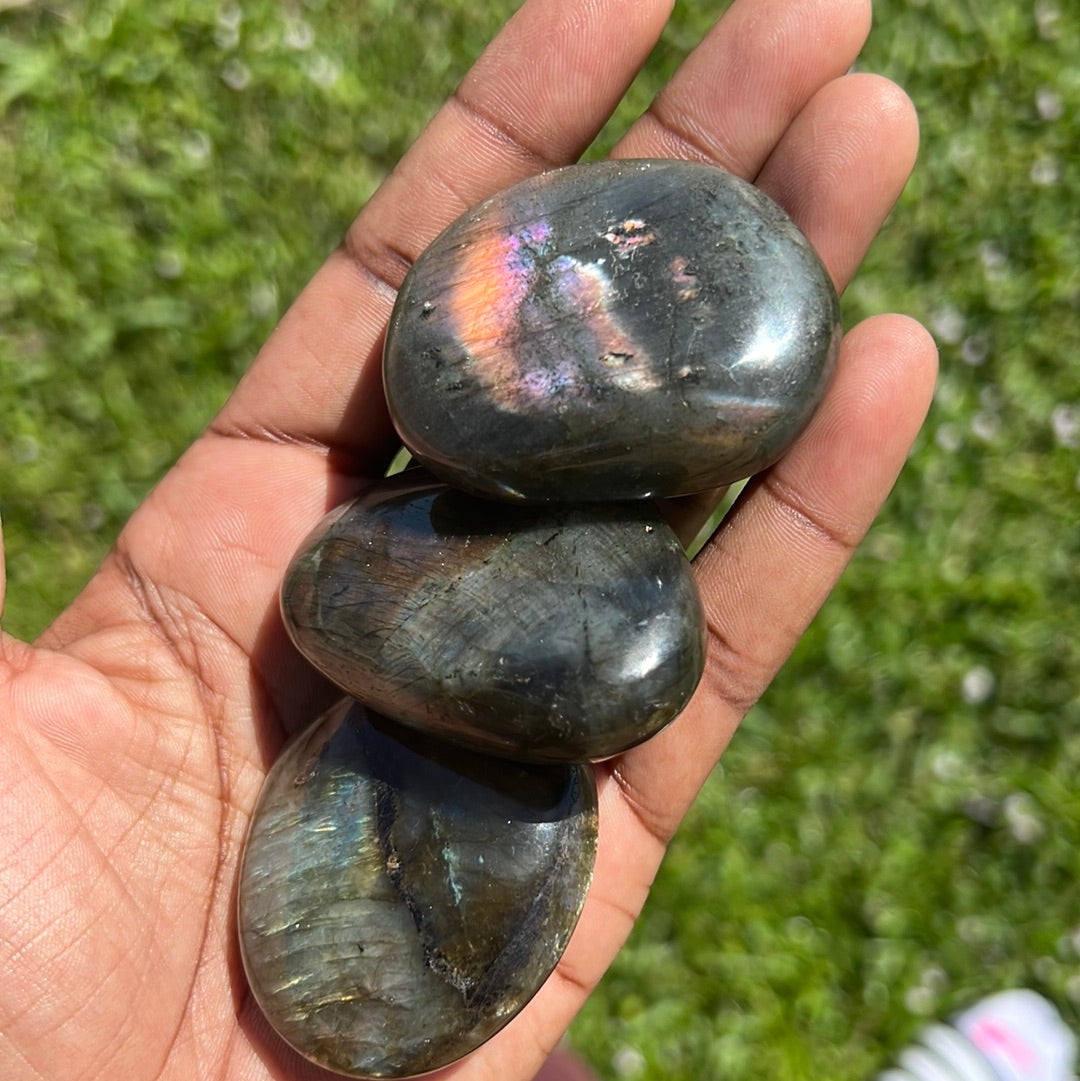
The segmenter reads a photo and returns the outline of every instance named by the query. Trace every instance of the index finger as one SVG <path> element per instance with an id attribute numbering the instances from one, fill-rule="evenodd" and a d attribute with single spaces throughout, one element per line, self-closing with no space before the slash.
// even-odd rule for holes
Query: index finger
<path id="1" fill-rule="evenodd" d="M 670 13 L 671 0 L 533 0 L 523 6 L 498 35 L 349 229 L 345 242 L 323 265 L 275 330 L 215 425 L 225 432 L 329 446 L 360 462 L 387 447 L 391 433 L 381 394 L 378 350 L 396 291 L 413 260 L 450 220 L 490 193 L 541 170 L 574 161 L 597 134 L 654 46 Z"/>

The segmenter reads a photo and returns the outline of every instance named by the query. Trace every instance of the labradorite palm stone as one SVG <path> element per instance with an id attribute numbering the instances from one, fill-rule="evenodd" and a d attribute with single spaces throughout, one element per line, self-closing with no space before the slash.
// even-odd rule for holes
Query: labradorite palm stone
<path id="1" fill-rule="evenodd" d="M 505 1025 L 542 985 L 565 948 L 581 910 L 591 877 L 596 843 L 596 792 L 590 767 L 499 763 L 420 737 L 368 716 L 362 707 L 346 701 L 288 746 L 269 775 L 252 820 L 238 887 L 242 957 L 255 998 L 279 1034 L 305 1057 L 329 1069 L 364 1078 L 401 1078 L 433 1070 L 465 1055 Z"/>
<path id="2" fill-rule="evenodd" d="M 614 500 L 686 494 L 733 482 L 771 465 L 804 428 L 826 389 L 840 341 L 839 304 L 829 276 L 806 238 L 783 211 L 757 188 L 715 167 L 687 162 L 628 160 L 573 166 L 540 175 L 498 194 L 457 220 L 420 256 L 401 289 L 391 317 L 384 354 L 384 382 L 394 424 L 412 454 L 450 484 L 478 494 L 525 502 Z"/>
<path id="3" fill-rule="evenodd" d="M 295 644 L 315 666 L 350 694 L 400 722 L 488 753 L 531 760 L 581 761 L 612 756 L 651 736 L 679 713 L 698 684 L 704 660 L 704 617 L 691 569 L 674 534 L 649 503 L 545 507 L 518 506 L 472 497 L 411 471 L 377 485 L 362 497 L 331 513 L 303 545 L 286 573 L 282 590 L 282 615 Z"/>

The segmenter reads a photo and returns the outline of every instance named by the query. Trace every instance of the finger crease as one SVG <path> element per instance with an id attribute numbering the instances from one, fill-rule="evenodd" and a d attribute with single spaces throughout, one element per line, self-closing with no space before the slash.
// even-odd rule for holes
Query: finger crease
<path id="1" fill-rule="evenodd" d="M 246 424 L 223 420 L 220 415 L 210 423 L 205 434 L 215 437 L 231 440 L 261 442 L 281 446 L 290 446 L 319 452 L 323 457 L 329 449 L 324 442 L 301 433 L 292 432 L 274 425 L 254 424 Z"/>
<path id="2" fill-rule="evenodd" d="M 623 921 L 628 927 L 633 925 L 639 914 L 639 908 L 623 903 L 613 897 L 607 897 L 596 895 L 591 898 L 591 902 L 608 910 Z M 641 893 L 645 894 L 648 887 L 644 887 Z"/>
<path id="3" fill-rule="evenodd" d="M 339 249 L 355 268 L 374 283 L 380 291 L 396 295 L 413 264 L 413 259 L 389 240 L 374 237 L 374 243 L 362 242 L 358 239 L 362 231 L 351 227 L 346 233 Z M 370 230 L 364 230 L 362 235 L 370 237 Z"/>
<path id="4" fill-rule="evenodd" d="M 554 971 L 555 978 L 563 982 L 577 998 L 583 999 L 589 995 L 595 986 L 595 981 L 584 979 L 571 969 L 570 964 L 561 958 Z M 544 1045 L 540 1045 L 543 1051 Z"/>
<path id="5" fill-rule="evenodd" d="M 758 700 L 773 675 L 772 669 L 753 656 L 735 646 L 731 640 L 712 617 L 707 617 L 706 623 L 709 646 L 701 682 L 733 711 L 739 719 L 743 718 Z"/>
<path id="6" fill-rule="evenodd" d="M 708 144 L 689 129 L 678 125 L 663 114 L 661 98 L 657 98 L 650 106 L 645 115 L 651 121 L 656 124 L 669 139 L 673 140 L 682 149 L 688 152 L 688 157 L 697 158 L 709 164 L 726 170 L 737 176 L 744 177 L 748 175 L 741 163 L 731 155 Z"/>
<path id="7" fill-rule="evenodd" d="M 449 100 L 450 104 L 465 112 L 466 120 L 481 129 L 499 143 L 510 148 L 518 157 L 524 157 L 532 172 L 538 165 L 541 170 L 547 170 L 559 167 L 566 161 L 551 158 L 538 147 L 527 142 L 510 125 L 500 121 L 495 114 L 488 112 L 466 97 L 460 85 Z"/>
<path id="8" fill-rule="evenodd" d="M 616 785 L 616 789 L 624 805 L 649 837 L 658 843 L 662 848 L 666 848 L 674 832 L 674 827 L 669 821 L 670 816 L 657 812 L 641 796 L 640 791 L 627 776 L 619 764 L 609 767 L 609 773 Z"/>
<path id="9" fill-rule="evenodd" d="M 794 488 L 784 483 L 775 470 L 764 475 L 762 482 L 763 489 L 789 518 L 793 519 L 801 532 L 811 534 L 831 546 L 836 547 L 849 555 L 857 546 L 860 538 L 855 530 L 843 530 L 811 512 L 803 501 L 798 497 Z"/>

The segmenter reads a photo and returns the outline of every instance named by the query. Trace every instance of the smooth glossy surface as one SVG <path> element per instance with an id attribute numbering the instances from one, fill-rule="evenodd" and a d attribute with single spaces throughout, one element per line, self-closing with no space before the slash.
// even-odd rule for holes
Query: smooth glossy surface
<path id="1" fill-rule="evenodd" d="M 691 569 L 674 534 L 650 504 L 612 504 L 566 507 L 517 507 L 466 496 L 416 471 L 390 479 L 328 517 L 303 546 L 287 572 L 281 593 L 285 623 L 299 649 L 341 688 L 394 719 L 490 753 L 534 760 L 578 761 L 615 755 L 653 734 L 680 712 L 699 681 L 704 659 L 704 619 Z"/>
<path id="2" fill-rule="evenodd" d="M 301 1054 L 322 1066 L 357 1077 L 400 1078 L 432 1070 L 467 1054 L 509 1021 L 542 985 L 564 950 L 580 912 L 592 873 L 596 841 L 596 795 L 592 772 L 587 766 L 531 766 L 485 759 L 370 719 L 362 707 L 344 702 L 290 745 L 272 769 L 252 819 L 239 884 L 239 930 L 244 963 L 253 993 L 273 1027 Z"/>
<path id="3" fill-rule="evenodd" d="M 385 348 L 384 380 L 391 413 L 402 439 L 418 459 L 447 481 L 472 492 L 521 501 L 620 499 L 693 493 L 747 476 L 774 462 L 803 429 L 825 390 L 840 342 L 839 305 L 830 279 L 807 240 L 782 210 L 756 188 L 712 166 L 674 161 L 624 161 L 582 165 L 549 172 L 501 193 L 452 224 L 418 260 L 397 297 Z"/>

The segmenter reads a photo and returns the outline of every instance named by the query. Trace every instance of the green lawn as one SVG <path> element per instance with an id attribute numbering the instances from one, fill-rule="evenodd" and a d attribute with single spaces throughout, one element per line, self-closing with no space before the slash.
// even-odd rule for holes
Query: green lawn
<path id="1" fill-rule="evenodd" d="M 1080 452 L 1080 24 L 1069 0 L 878 0 L 875 30 L 861 66 L 886 73 L 908 88 L 923 116 L 923 147 L 917 173 L 844 303 L 848 322 L 883 308 L 910 312 L 931 326 L 942 349 L 942 375 L 932 416 L 890 504 L 792 662 L 748 721 L 675 842 L 635 936 L 573 1029 L 574 1042 L 605 1079 L 866 1079 L 923 1023 L 1001 987 L 1024 984 L 1045 992 L 1080 1029 Z M 211 415 L 283 309 L 513 5 L 459 0 L 215 4 L 207 0 L 58 2 L 0 11 L 0 501 L 8 547 L 7 630 L 33 636 L 82 584 L 134 505 Z M 619 122 L 643 106 L 711 19 L 709 4 L 682 3 Z"/>

